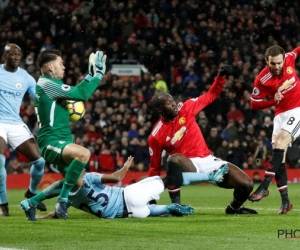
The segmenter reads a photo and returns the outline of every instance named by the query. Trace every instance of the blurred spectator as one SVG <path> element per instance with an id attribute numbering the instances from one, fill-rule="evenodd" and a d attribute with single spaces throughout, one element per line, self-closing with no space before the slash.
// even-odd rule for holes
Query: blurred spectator
<path id="1" fill-rule="evenodd" d="M 210 133 L 208 137 L 206 137 L 206 142 L 213 155 L 215 155 L 217 150 L 221 145 L 222 143 L 222 139 L 218 132 L 217 128 L 213 127 L 212 127 L 210 131 Z"/>
<path id="2" fill-rule="evenodd" d="M 242 169 L 243 164 L 245 160 L 245 154 L 244 149 L 240 144 L 239 140 L 238 139 L 234 139 L 232 143 L 229 144 L 229 149 L 228 153 L 227 160 L 228 161 Z"/>
<path id="3" fill-rule="evenodd" d="M 256 141 L 257 145 L 253 156 L 255 163 L 255 168 L 263 168 L 263 165 L 267 159 L 267 154 L 268 150 L 266 146 L 267 145 L 264 145 L 262 138 L 258 137 Z"/>
<path id="4" fill-rule="evenodd" d="M 163 79 L 162 75 L 158 73 L 155 76 L 155 86 L 154 84 L 156 91 L 161 92 L 168 92 L 168 87 L 166 83 Z"/>
<path id="5" fill-rule="evenodd" d="M 229 145 L 227 144 L 229 144 L 227 140 L 222 140 L 222 142 L 221 146 L 217 148 L 215 155 L 217 157 L 223 160 L 227 160 L 228 153 L 229 149 Z"/>

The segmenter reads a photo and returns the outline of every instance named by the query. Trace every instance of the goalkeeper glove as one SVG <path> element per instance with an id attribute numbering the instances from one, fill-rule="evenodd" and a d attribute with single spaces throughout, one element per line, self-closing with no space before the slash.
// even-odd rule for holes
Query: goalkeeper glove
<path id="1" fill-rule="evenodd" d="M 106 55 L 104 55 L 102 51 L 97 51 L 95 55 L 94 66 L 93 64 L 94 77 L 96 77 L 100 79 L 100 81 L 105 73 L 106 69 Z"/>
<path id="2" fill-rule="evenodd" d="M 90 81 L 94 74 L 93 67 L 95 59 L 95 54 L 93 53 L 91 53 L 89 57 L 88 70 L 88 75 L 84 78 L 88 81 Z"/>
<path id="3" fill-rule="evenodd" d="M 228 75 L 232 74 L 232 66 L 228 65 L 223 65 L 219 70 L 219 76 L 223 77 L 224 76 L 230 76 Z"/>

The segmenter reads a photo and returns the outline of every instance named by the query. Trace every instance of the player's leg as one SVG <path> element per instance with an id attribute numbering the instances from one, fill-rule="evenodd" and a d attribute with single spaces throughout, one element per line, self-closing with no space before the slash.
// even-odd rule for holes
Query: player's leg
<path id="1" fill-rule="evenodd" d="M 6 133 L 4 129 L 0 127 L 0 205 L 1 211 L 0 216 L 9 216 L 9 211 L 7 197 L 6 188 L 6 184 L 7 174 L 5 166 L 6 162 L 5 151 L 7 146 L 6 139 Z"/>
<path id="2" fill-rule="evenodd" d="M 228 174 L 224 176 L 224 178 L 223 182 L 219 183 L 218 186 L 225 188 L 233 188 L 234 190 L 233 195 L 233 199 L 229 205 L 227 207 L 225 211 L 228 214 L 254 214 L 258 213 L 255 210 L 243 207 L 242 206 L 249 196 L 253 189 L 253 182 L 252 180 L 246 173 L 236 166 L 228 162 L 229 170 Z"/>
<path id="3" fill-rule="evenodd" d="M 42 179 L 44 172 L 45 165 L 45 161 L 43 157 L 41 157 L 37 144 L 34 138 L 24 138 L 25 134 L 23 134 L 23 139 L 27 139 L 15 148 L 15 149 L 24 155 L 30 160 L 32 164 L 30 170 L 30 182 L 28 190 L 24 193 L 26 198 L 30 198 L 37 194 L 38 189 L 38 185 L 39 185 Z M 41 202 L 37 207 L 40 211 L 46 211 L 47 209 L 44 203 Z"/>
<path id="4" fill-rule="evenodd" d="M 264 179 L 257 189 L 249 198 L 250 201 L 260 201 L 264 197 L 268 195 L 268 188 L 272 180 L 279 168 L 280 168 L 281 164 L 285 162 L 284 154 L 289 144 L 296 138 L 300 135 L 300 130 L 298 126 L 300 122 L 300 108 L 295 108 L 295 109 L 285 112 L 275 116 L 273 124 L 274 124 L 273 135 L 272 134 L 273 151 L 272 158 L 270 162 L 272 166 L 266 170 Z"/>
<path id="5" fill-rule="evenodd" d="M 159 200 L 161 193 L 165 190 L 165 185 L 162 179 L 158 176 L 152 176 L 144 179 L 134 184 L 127 186 L 124 190 L 124 201 L 126 205 L 128 212 L 128 217 L 143 218 L 150 216 L 158 216 L 166 214 L 185 215 L 192 214 L 194 210 L 191 206 L 183 205 L 173 203 L 169 205 L 154 205 L 156 204 L 149 205 L 148 202 L 154 199 Z"/>
<path id="6" fill-rule="evenodd" d="M 71 190 L 75 185 L 80 176 L 82 171 L 86 166 L 87 162 L 89 161 L 90 155 L 90 151 L 83 147 L 72 143 L 68 143 L 63 149 L 62 153 L 62 157 L 64 161 L 68 166 L 66 169 L 64 181 L 63 186 L 58 199 L 55 210 L 58 217 L 66 219 L 67 217 L 67 203 L 69 194 Z"/>
<path id="7" fill-rule="evenodd" d="M 168 157 L 167 164 L 167 174 L 166 178 L 167 182 L 167 186 L 172 203 L 180 203 L 180 189 L 181 185 L 187 185 L 192 183 L 207 182 L 219 182 L 223 180 L 223 176 L 228 173 L 228 169 L 227 162 L 221 160 L 215 157 L 210 156 L 203 158 L 198 157 L 196 158 L 188 158 L 180 154 L 173 154 Z M 223 164 L 217 164 L 221 162 Z"/>
<path id="8" fill-rule="evenodd" d="M 288 195 L 287 178 L 287 173 L 285 163 L 282 163 L 280 167 L 277 172 L 276 171 L 275 177 L 277 188 L 281 196 L 281 199 L 282 203 L 280 208 L 278 212 L 278 214 L 285 214 L 293 208 L 293 206 L 289 199 Z"/>
<path id="9" fill-rule="evenodd" d="M 39 193 L 31 198 L 24 200 L 20 203 L 20 207 L 24 210 L 27 220 L 34 221 L 36 221 L 36 208 L 40 203 L 46 199 L 50 199 L 54 197 L 56 197 L 60 194 L 63 184 L 63 180 L 61 180 L 55 182 Z"/>

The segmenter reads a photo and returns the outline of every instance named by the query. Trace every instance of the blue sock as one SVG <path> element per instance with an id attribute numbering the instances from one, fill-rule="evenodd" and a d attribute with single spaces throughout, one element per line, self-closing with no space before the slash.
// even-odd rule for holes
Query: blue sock
<path id="1" fill-rule="evenodd" d="M 183 186 L 188 185 L 192 183 L 204 182 L 208 182 L 209 180 L 209 173 L 205 173 L 189 172 L 184 172 L 183 174 L 182 172 L 183 178 Z"/>
<path id="2" fill-rule="evenodd" d="M 159 216 L 165 214 L 169 213 L 168 212 L 167 205 L 162 205 L 150 204 L 152 205 L 148 205 L 148 207 L 150 210 L 150 216 Z"/>
<path id="3" fill-rule="evenodd" d="M 6 187 L 6 183 L 7 175 L 5 165 L 6 159 L 4 155 L 0 155 L 0 204 L 3 204 L 7 203 Z"/>
<path id="4" fill-rule="evenodd" d="M 38 186 L 40 183 L 44 173 L 45 160 L 42 157 L 37 160 L 33 162 L 30 170 L 30 184 L 29 189 L 31 193 L 36 194 L 38 189 Z"/>

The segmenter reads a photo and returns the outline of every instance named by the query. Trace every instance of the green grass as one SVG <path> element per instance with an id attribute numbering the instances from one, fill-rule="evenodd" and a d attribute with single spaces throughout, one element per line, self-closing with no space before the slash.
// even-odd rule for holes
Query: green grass
<path id="1" fill-rule="evenodd" d="M 23 198 L 24 190 L 8 190 L 11 217 L 0 217 L 0 247 L 34 250 L 53 249 L 75 250 L 106 249 L 156 249 L 173 249 L 240 249 L 244 250 L 251 249 L 276 249 L 280 250 L 299 249 L 300 238 L 286 239 L 277 237 L 278 229 L 289 230 L 300 229 L 300 211 L 298 204 L 300 196 L 300 184 L 289 184 L 290 198 L 294 205 L 294 210 L 285 215 L 277 216 L 277 211 L 280 205 L 280 198 L 275 185 L 270 185 L 270 196 L 257 203 L 246 202 L 245 206 L 257 209 L 258 215 L 233 216 L 224 214 L 224 209 L 232 198 L 232 190 L 221 189 L 210 185 L 201 185 L 182 187 L 182 203 L 193 205 L 195 209 L 195 214 L 187 217 L 163 217 L 140 219 L 100 219 L 70 207 L 68 220 L 39 220 L 35 222 L 26 221 L 23 211 L 19 207 L 19 203 Z M 169 198 L 166 190 L 162 195 L 159 205 L 169 203 Z M 55 199 L 46 201 L 48 209 L 52 209 L 55 203 Z M 296 235 L 300 237 L 300 230 Z"/>

